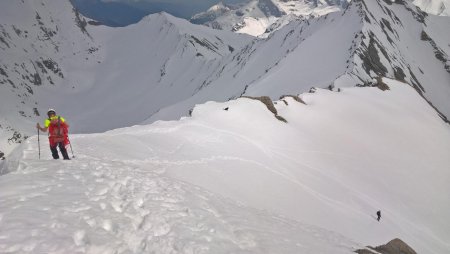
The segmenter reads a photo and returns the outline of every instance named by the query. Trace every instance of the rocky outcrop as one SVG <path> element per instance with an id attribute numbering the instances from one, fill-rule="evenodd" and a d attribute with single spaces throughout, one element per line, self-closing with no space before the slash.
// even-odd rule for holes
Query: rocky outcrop
<path id="1" fill-rule="evenodd" d="M 266 106 L 268 110 L 272 112 L 277 119 L 283 122 L 287 122 L 287 120 L 282 117 L 278 115 L 277 111 L 271 99 L 267 96 L 255 97 L 244 96 L 241 98 L 246 98 L 260 101 Z"/>
<path id="2" fill-rule="evenodd" d="M 360 249 L 355 251 L 356 253 L 361 254 L 379 254 L 377 253 L 386 254 L 418 254 L 411 247 L 400 239 L 396 238 L 387 243 L 388 244 L 377 246 L 379 247 L 371 247 L 369 246 L 365 249 Z"/>

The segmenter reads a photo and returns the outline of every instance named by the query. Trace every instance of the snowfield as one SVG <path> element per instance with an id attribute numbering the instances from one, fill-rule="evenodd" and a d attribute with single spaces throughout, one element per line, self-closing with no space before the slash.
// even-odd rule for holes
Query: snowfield
<path id="1" fill-rule="evenodd" d="M 177 121 L 159 121 L 152 124 L 119 129 L 100 134 L 71 135 L 76 158 L 70 161 L 51 161 L 46 137 L 41 137 L 41 160 L 38 159 L 37 136 L 28 139 L 8 157 L 0 177 L 0 253 L 309 253 L 351 253 L 362 246 L 383 244 L 394 238 L 401 238 L 419 253 L 448 253 L 450 249 L 450 185 L 450 128 L 415 90 L 406 84 L 385 79 L 391 90 L 383 91 L 375 87 L 357 88 L 341 88 L 340 92 L 319 89 L 299 96 L 307 105 L 288 97 L 275 103 L 278 114 L 288 122 L 279 121 L 260 101 L 244 98 L 221 103 L 209 102 L 195 107 L 191 116 Z M 375 212 L 381 209 L 382 219 L 377 223 Z"/>
<path id="2" fill-rule="evenodd" d="M 245 95 L 270 97 L 274 100 L 285 94 L 300 94 L 312 88 L 368 86 L 373 78 L 380 76 L 401 80 L 410 84 L 448 120 L 450 113 L 450 48 L 449 17 L 426 15 L 409 1 L 360 0 L 351 2 L 345 10 L 309 19 L 297 18 L 294 14 L 282 16 L 270 0 L 250 1 L 256 14 L 262 12 L 281 17 L 267 32 L 265 38 L 255 38 L 247 35 L 217 30 L 193 24 L 165 13 L 149 15 L 136 24 L 125 27 L 113 28 L 100 25 L 75 11 L 69 1 L 30 0 L 16 1 L 0 1 L 0 150 L 7 158 L 12 150 L 29 136 L 36 135 L 35 125 L 50 107 L 71 120 L 72 133 L 92 133 L 161 120 L 175 120 L 188 115 L 193 106 L 210 101 L 224 102 Z M 314 6 L 314 1 L 281 1 L 287 8 L 300 8 L 302 4 Z M 265 21 L 255 18 L 252 29 L 261 28 Z M 331 1 L 320 0 L 321 6 L 326 7 L 330 3 L 347 3 L 342 0 Z"/>

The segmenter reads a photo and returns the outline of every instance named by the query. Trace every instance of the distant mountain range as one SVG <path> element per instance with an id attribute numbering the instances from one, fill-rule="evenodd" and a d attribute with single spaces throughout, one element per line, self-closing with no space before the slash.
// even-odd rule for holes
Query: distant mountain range
<path id="1" fill-rule="evenodd" d="M 50 2 L 40 1 L 6 1 L 0 3 L 0 123 L 1 151 L 8 152 L 18 142 L 36 133 L 34 125 L 43 118 L 48 107 L 54 107 L 71 121 L 72 132 L 98 132 L 120 127 L 163 120 L 172 120 L 187 115 L 196 104 L 211 100 L 224 101 L 244 95 L 268 95 L 275 99 L 286 94 L 296 94 L 317 86 L 336 90 L 343 86 L 370 86 L 377 76 L 386 76 L 407 82 L 438 111 L 446 122 L 450 114 L 450 66 L 449 62 L 450 18 L 430 15 L 420 11 L 410 2 L 393 3 L 380 0 L 354 0 L 344 9 L 316 17 L 286 19 L 285 23 L 267 33 L 265 38 L 258 38 L 193 24 L 165 13 L 150 15 L 136 24 L 125 27 L 111 28 L 84 17 L 67 1 Z M 274 16 L 283 14 L 284 10 L 274 11 L 271 5 L 256 4 L 254 8 Z"/>
<path id="2" fill-rule="evenodd" d="M 349 4 L 346 0 L 323 1 L 311 0 L 289 1 L 275 0 L 249 0 L 237 5 L 226 5 L 221 2 L 205 12 L 194 15 L 190 21 L 196 24 L 203 24 L 211 27 L 217 29 L 227 30 L 235 32 L 250 34 L 256 36 L 269 33 L 285 24 L 296 19 L 311 17 L 316 17 L 341 10 Z"/>
<path id="3" fill-rule="evenodd" d="M 263 34 L 266 28 L 274 23 L 286 23 L 286 16 L 294 15 L 298 17 L 320 16 L 333 11 L 338 11 L 346 7 L 351 0 L 238 0 L 223 0 L 209 6 L 214 1 L 190 2 L 183 5 L 183 1 L 178 3 L 158 1 L 112 1 L 90 0 L 70 0 L 75 7 L 84 15 L 101 22 L 106 25 L 111 26 L 124 26 L 135 23 L 147 15 L 163 11 L 175 16 L 188 19 L 197 24 L 205 24 L 212 27 L 241 32 L 255 34 Z M 404 0 L 411 1 L 426 12 L 436 15 L 449 16 L 449 12 L 450 0 Z M 282 20 L 278 20 L 281 16 Z"/>
<path id="4" fill-rule="evenodd" d="M 303 19 L 325 15 L 331 12 L 340 11 L 346 8 L 351 0 L 248 0 L 236 5 L 228 5 L 221 2 L 204 12 L 195 15 L 189 20 L 194 23 L 206 25 L 215 29 L 219 29 L 250 34 L 256 36 L 267 36 L 271 32 L 292 21 L 298 19 Z M 450 10 L 450 0 L 414 0 L 413 3 L 424 11 L 434 15 L 449 16 Z M 405 0 L 410 2 L 413 0 Z"/>

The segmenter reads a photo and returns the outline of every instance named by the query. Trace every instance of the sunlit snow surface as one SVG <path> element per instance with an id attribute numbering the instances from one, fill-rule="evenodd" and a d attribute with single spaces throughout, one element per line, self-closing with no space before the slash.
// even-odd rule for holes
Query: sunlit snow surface
<path id="1" fill-rule="evenodd" d="M 379 245 L 399 236 L 419 253 L 448 253 L 450 238 L 450 185 L 450 129 L 415 91 L 405 84 L 386 80 L 391 89 L 383 92 L 377 88 L 345 88 L 338 92 L 318 89 L 315 93 L 302 95 L 305 105 L 288 98 L 275 104 L 279 113 L 288 123 L 281 122 L 259 101 L 243 98 L 223 103 L 210 102 L 195 107 L 192 117 L 170 122 L 157 122 L 151 125 L 131 127 L 97 134 L 71 136 L 76 157 L 71 161 L 52 161 L 45 140 L 41 137 L 42 160 L 38 160 L 37 137 L 30 138 L 10 156 L 0 178 L 0 253 L 256 253 L 350 253 L 364 245 Z M 382 210 L 382 220 L 377 222 L 374 215 L 377 210 Z"/>
<path id="2" fill-rule="evenodd" d="M 422 10 L 428 13 L 435 15 L 446 16 L 450 16 L 450 1 L 448 0 L 415 0 L 412 2 Z"/>

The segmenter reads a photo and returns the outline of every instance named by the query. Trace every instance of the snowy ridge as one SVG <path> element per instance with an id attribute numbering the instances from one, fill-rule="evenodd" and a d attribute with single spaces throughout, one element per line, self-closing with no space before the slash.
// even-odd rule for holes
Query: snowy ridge
<path id="1" fill-rule="evenodd" d="M 249 34 L 255 36 L 263 34 L 267 27 L 284 14 L 271 0 L 250 0 L 252 1 L 247 1 L 238 6 L 228 6 L 224 8 L 214 8 L 202 13 L 193 16 L 190 20 L 192 23 L 199 24 L 203 24 L 211 27 L 217 29 Z"/>
<path id="2" fill-rule="evenodd" d="M 74 89 L 79 89 L 77 82 L 66 82 L 70 77 L 81 69 L 88 69 L 93 67 L 101 58 L 97 52 L 100 46 L 93 41 L 91 36 L 86 29 L 88 20 L 79 15 L 72 7 L 68 1 L 2 1 L 0 11 L 0 146 L 0 150 L 6 152 L 10 150 L 9 145 L 20 142 L 29 135 L 35 133 L 34 125 L 36 121 L 42 114 L 43 106 L 41 102 L 57 96 L 55 93 L 47 94 L 47 91 L 58 90 L 60 94 L 69 93 Z"/>
<path id="3" fill-rule="evenodd" d="M 8 153 L 12 148 L 14 143 L 18 143 L 28 136 L 36 133 L 34 127 L 35 123 L 41 120 L 48 107 L 57 108 L 57 112 L 70 119 L 72 132 L 97 132 L 138 123 L 144 120 L 161 108 L 191 96 L 202 82 L 205 75 L 218 65 L 221 58 L 237 50 L 248 42 L 251 38 L 247 36 L 195 26 L 184 20 L 178 19 L 164 13 L 152 15 L 143 19 L 140 23 L 123 28 L 111 28 L 97 25 L 78 14 L 66 0 L 56 3 L 43 1 L 2 2 L 1 26 L 3 30 L 0 66 L 1 97 L 0 104 L 0 151 Z M 19 22 L 5 13 L 22 13 L 29 18 Z M 135 102 L 129 107 L 122 107 L 131 101 Z M 106 100 L 98 99 L 107 96 Z"/>
<path id="4" fill-rule="evenodd" d="M 450 16 L 450 1 L 448 0 L 413 0 L 413 3 L 425 12 L 435 15 L 446 16 Z"/>
<path id="5" fill-rule="evenodd" d="M 364 19 L 364 26 L 358 39 L 361 43 L 352 61 L 354 65 L 352 72 L 357 75 L 360 79 L 367 80 L 369 76 L 377 75 L 390 77 L 408 82 L 429 102 L 436 107 L 446 121 L 450 115 L 450 106 L 447 102 L 450 97 L 450 63 L 449 57 L 450 47 L 444 43 L 450 41 L 450 34 L 441 32 L 450 26 L 450 18 L 442 19 L 422 12 L 409 2 L 387 4 L 385 1 L 376 1 L 360 1 L 361 14 Z"/>
<path id="6" fill-rule="evenodd" d="M 213 194 L 189 183 L 182 182 L 164 175 L 164 167 L 156 164 L 127 161 L 121 162 L 113 158 L 90 156 L 84 153 L 68 164 L 42 162 L 34 159 L 36 148 L 33 138 L 26 141 L 23 158 L 20 163 L 20 179 L 9 175 L 1 177 L 2 190 L 13 189 L 19 185 L 28 187 L 14 193 L 0 194 L 1 203 L 0 208 L 0 252 L 41 253 L 53 252 L 122 253 L 132 252 L 181 253 L 200 252 L 207 253 L 226 253 L 244 251 L 248 253 L 272 253 L 280 251 L 284 253 L 294 253 L 300 248 L 305 251 L 321 253 L 349 253 L 352 249 L 362 247 L 338 234 L 313 226 L 278 217 L 266 212 L 257 210 Z M 91 136 L 77 136 L 76 142 L 88 150 L 93 149 L 99 151 L 96 146 L 89 145 Z M 65 195 L 60 201 L 55 197 Z"/>
<path id="7" fill-rule="evenodd" d="M 286 20 L 304 19 L 310 17 L 317 17 L 341 10 L 347 6 L 347 1 L 335 0 L 337 1 L 317 1 L 305 0 L 291 1 L 269 0 L 253 0 L 245 2 L 240 6 L 224 6 L 222 3 L 212 7 L 206 12 L 195 15 L 191 18 L 191 22 L 198 24 L 202 24 L 217 29 L 249 34 L 255 36 L 267 37 L 272 30 L 279 29 L 282 25 L 287 24 Z"/>
<path id="8" fill-rule="evenodd" d="M 280 28 L 288 22 L 282 21 L 288 19 L 303 19 L 311 17 L 319 17 L 334 12 L 345 10 L 352 0 L 336 0 L 332 1 L 328 0 L 270 0 L 277 7 L 281 14 L 273 16 L 261 15 L 260 12 L 254 11 L 254 7 L 258 0 L 248 2 L 242 6 L 225 6 L 222 2 L 213 6 L 205 12 L 194 15 L 191 19 L 193 23 L 206 25 L 216 29 L 235 31 L 241 33 L 246 33 L 255 36 L 266 37 L 272 32 Z M 425 12 L 430 14 L 444 16 L 450 16 L 450 0 L 408 0 Z"/>
<path id="9" fill-rule="evenodd" d="M 449 47 L 450 38 L 447 29 L 450 25 L 448 17 L 439 17 L 425 14 L 409 2 L 393 3 L 378 0 L 370 1 L 364 0 L 352 1 L 344 12 L 334 12 L 317 18 L 299 19 L 294 16 L 280 18 L 267 38 L 262 39 L 192 24 L 164 13 L 150 15 L 137 24 L 122 28 L 100 26 L 76 13 L 68 2 L 32 1 L 0 2 L 9 13 L 25 13 L 28 18 L 16 24 L 15 15 L 2 15 L 0 21 L 6 32 L 1 36 L 10 47 L 2 45 L 0 79 L 1 84 L 0 131 L 1 140 L 0 151 L 9 153 L 15 142 L 21 142 L 25 136 L 35 135 L 34 123 L 41 120 L 47 108 L 53 107 L 69 120 L 72 132 L 79 133 L 100 132 L 115 128 L 163 120 L 171 120 L 186 116 L 195 105 L 211 100 L 224 101 L 246 95 L 258 96 L 267 95 L 274 99 L 286 94 L 295 94 L 307 91 L 312 87 L 335 89 L 345 86 L 370 86 L 377 76 L 385 76 L 408 82 L 439 111 L 444 120 L 448 118 L 450 110 L 448 102 L 450 98 Z"/>
<path id="10" fill-rule="evenodd" d="M 172 119 L 186 114 L 186 108 L 191 108 L 196 104 L 210 99 L 222 101 L 231 98 L 236 98 L 243 94 L 256 96 L 269 95 L 274 100 L 285 94 L 292 94 L 308 91 L 312 86 L 338 88 L 342 86 L 369 86 L 377 76 L 386 76 L 410 83 L 426 99 L 437 109 L 445 120 L 450 114 L 450 108 L 447 102 L 450 98 L 450 75 L 448 57 L 450 48 L 446 44 L 450 39 L 449 34 L 444 32 L 450 25 L 450 19 L 443 17 L 428 16 L 406 1 L 400 4 L 377 0 L 371 1 L 361 0 L 352 2 L 344 12 L 336 12 L 317 18 L 293 21 L 288 24 L 265 39 L 255 40 L 233 56 L 228 57 L 204 83 L 200 92 L 187 100 L 165 109 L 152 116 L 148 122 L 160 119 Z"/>
<path id="11" fill-rule="evenodd" d="M 319 89 L 300 96 L 306 105 L 291 97 L 275 102 L 275 109 L 288 123 L 280 122 L 260 101 L 243 98 L 222 103 L 212 102 L 196 106 L 191 117 L 169 122 L 160 121 L 148 126 L 138 126 L 110 131 L 103 134 L 73 135 L 72 140 L 77 158 L 69 162 L 37 160 L 36 137 L 29 138 L 8 160 L 8 170 L 14 172 L 0 176 L 0 252 L 34 253 L 39 251 L 132 252 L 155 251 L 161 253 L 184 252 L 225 253 L 235 252 L 256 253 L 351 253 L 360 246 L 381 244 L 399 236 L 419 253 L 445 253 L 449 251 L 450 207 L 447 201 L 450 190 L 447 180 L 449 176 L 450 128 L 438 117 L 433 109 L 407 84 L 384 79 L 389 90 L 383 91 L 377 88 L 345 88 L 337 92 Z M 382 221 L 376 221 L 374 212 L 381 209 Z M 41 156 L 50 158 L 46 148 Z"/>

